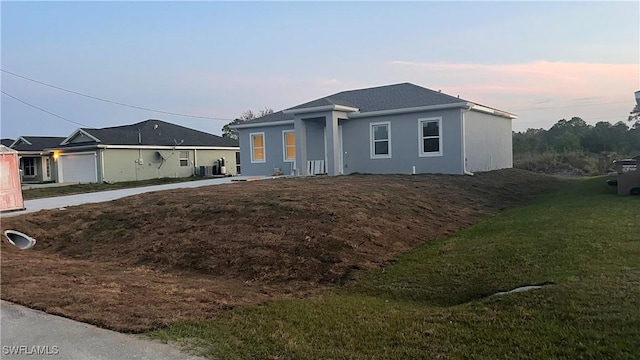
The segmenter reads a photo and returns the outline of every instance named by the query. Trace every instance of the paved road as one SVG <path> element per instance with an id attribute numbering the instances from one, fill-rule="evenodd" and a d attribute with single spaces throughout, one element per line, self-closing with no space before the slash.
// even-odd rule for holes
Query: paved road
<path id="1" fill-rule="evenodd" d="M 133 188 L 89 193 L 56 197 L 28 200 L 24 202 L 26 210 L 3 213 L 2 217 L 16 216 L 28 213 L 35 212 L 45 209 L 57 209 L 62 207 L 73 206 L 89 203 L 96 203 L 109 201 L 143 193 L 157 191 L 184 188 L 190 188 L 231 183 L 232 179 L 239 180 L 249 178 L 247 177 L 239 176 L 235 177 L 217 178 L 213 179 L 193 181 L 160 185 Z M 269 179 L 272 177 L 263 177 L 260 179 Z"/>
<path id="2" fill-rule="evenodd" d="M 34 310 L 8 302 L 2 301 L 0 305 L 0 341 L 1 345 L 0 359 L 54 360 L 58 359 L 71 360 L 121 360 L 125 359 L 136 360 L 197 360 L 204 359 L 180 351 L 172 346 L 155 341 L 148 340 L 140 336 L 124 334 L 99 328 L 94 326 Z"/>

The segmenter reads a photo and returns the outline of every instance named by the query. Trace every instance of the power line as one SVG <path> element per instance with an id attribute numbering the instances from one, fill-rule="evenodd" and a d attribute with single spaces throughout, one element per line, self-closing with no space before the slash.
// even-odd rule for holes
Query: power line
<path id="1" fill-rule="evenodd" d="M 29 103 L 9 94 L 4 91 L 0 90 L 1 93 L 17 101 L 41 111 L 58 118 L 71 123 L 85 127 L 90 127 L 89 125 L 83 124 L 66 118 L 46 110 L 34 105 Z"/>
<path id="2" fill-rule="evenodd" d="M 2 69 L 0 69 L 3 72 L 19 78 L 52 88 L 62 91 L 92 99 L 108 103 L 131 108 L 165 114 L 184 117 L 206 119 L 212 120 L 231 121 L 235 119 L 208 117 L 202 116 L 171 112 L 143 107 L 119 102 L 101 98 L 81 93 L 63 88 L 36 80 Z"/>

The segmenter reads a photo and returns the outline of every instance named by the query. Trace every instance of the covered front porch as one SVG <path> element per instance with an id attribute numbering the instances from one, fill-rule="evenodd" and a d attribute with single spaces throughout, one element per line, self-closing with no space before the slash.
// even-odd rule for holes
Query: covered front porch
<path id="1" fill-rule="evenodd" d="M 342 123 L 347 120 L 349 112 L 357 111 L 359 109 L 338 105 L 327 105 L 318 107 L 286 110 L 285 113 L 294 114 L 295 149 L 296 175 L 313 175 L 324 174 L 332 176 L 344 174 L 344 157 L 342 133 Z"/>
<path id="2" fill-rule="evenodd" d="M 53 181 L 52 156 L 48 154 L 44 155 L 38 154 L 19 154 L 19 164 L 22 183 L 45 183 Z"/>

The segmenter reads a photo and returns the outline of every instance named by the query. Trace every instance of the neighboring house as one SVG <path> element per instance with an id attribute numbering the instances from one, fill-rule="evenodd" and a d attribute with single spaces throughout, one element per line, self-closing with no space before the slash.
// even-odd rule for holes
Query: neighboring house
<path id="1" fill-rule="evenodd" d="M 226 159 L 226 174 L 237 175 L 238 141 L 158 120 L 147 120 L 136 124 L 97 129 L 89 128 L 80 128 L 47 150 L 53 151 L 57 172 L 57 180 L 62 183 L 99 182 L 110 182 L 131 181 L 167 177 L 188 177 L 194 175 L 200 166 L 213 167 L 221 157 Z"/>
<path id="2" fill-rule="evenodd" d="M 46 149 L 60 144 L 65 138 L 61 137 L 31 136 L 19 136 L 9 147 L 18 152 L 22 182 L 29 183 L 33 183 L 50 182 L 55 181 L 52 152 Z"/>
<path id="3" fill-rule="evenodd" d="M 408 83 L 341 92 L 237 125 L 240 144 L 243 175 L 268 175 L 279 169 L 286 174 L 310 175 L 324 173 L 331 175 L 354 173 L 436 173 L 461 174 L 512 167 L 512 120 L 517 117 L 512 114 Z"/>

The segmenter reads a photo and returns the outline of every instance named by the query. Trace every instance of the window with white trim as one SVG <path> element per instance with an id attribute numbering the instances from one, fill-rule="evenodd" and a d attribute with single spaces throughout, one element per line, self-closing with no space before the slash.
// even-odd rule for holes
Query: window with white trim
<path id="1" fill-rule="evenodd" d="M 264 131 L 260 133 L 250 133 L 251 153 L 251 163 L 262 163 L 266 162 L 265 141 L 265 136 Z"/>
<path id="2" fill-rule="evenodd" d="M 376 123 L 370 123 L 370 156 L 372 159 L 381 158 L 391 158 L 391 126 L 390 122 L 380 122 Z"/>
<path id="3" fill-rule="evenodd" d="M 179 154 L 179 159 L 180 165 L 181 167 L 188 166 L 189 166 L 189 152 L 187 151 L 180 151 Z"/>
<path id="4" fill-rule="evenodd" d="M 296 156 L 295 139 L 295 131 L 289 130 L 285 130 L 287 131 L 283 131 L 283 161 L 294 161 Z"/>
<path id="5" fill-rule="evenodd" d="M 31 158 L 25 157 L 26 158 L 22 158 L 23 162 L 23 176 L 28 177 L 35 177 L 36 175 L 36 171 L 35 158 Z"/>
<path id="6" fill-rule="evenodd" d="M 419 149 L 419 156 L 442 156 L 442 138 L 441 117 L 436 118 L 418 119 Z"/>

